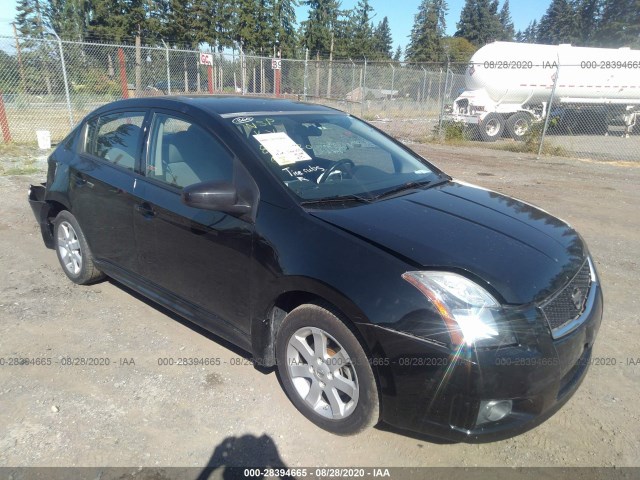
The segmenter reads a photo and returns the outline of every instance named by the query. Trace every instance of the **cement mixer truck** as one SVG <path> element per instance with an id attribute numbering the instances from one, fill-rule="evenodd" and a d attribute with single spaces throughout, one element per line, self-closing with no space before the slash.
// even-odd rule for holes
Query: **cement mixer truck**
<path id="1" fill-rule="evenodd" d="M 458 122 L 477 127 L 480 139 L 484 141 L 494 141 L 505 135 L 517 140 L 522 140 L 532 123 L 542 121 L 550 114 L 553 119 L 554 111 L 571 109 L 592 110 L 606 117 L 603 122 L 623 125 L 623 135 L 629 136 L 640 117 L 640 51 L 627 48 L 612 49 L 577 47 L 566 44 L 556 46 L 506 42 L 494 42 L 479 49 L 473 56 L 466 70 L 465 79 L 466 89 L 455 100 L 444 120 Z M 553 90 L 553 108 L 548 107 Z"/>

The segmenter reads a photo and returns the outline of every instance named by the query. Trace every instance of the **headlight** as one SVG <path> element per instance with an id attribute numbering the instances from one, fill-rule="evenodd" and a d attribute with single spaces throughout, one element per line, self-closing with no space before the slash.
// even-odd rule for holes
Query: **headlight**
<path id="1" fill-rule="evenodd" d="M 494 347 L 518 343 L 508 324 L 502 320 L 500 304 L 485 289 L 463 276 L 449 272 L 427 271 L 405 272 L 401 277 L 413 285 L 429 299 L 438 311 L 448 329 L 453 344 L 483 347 Z"/>

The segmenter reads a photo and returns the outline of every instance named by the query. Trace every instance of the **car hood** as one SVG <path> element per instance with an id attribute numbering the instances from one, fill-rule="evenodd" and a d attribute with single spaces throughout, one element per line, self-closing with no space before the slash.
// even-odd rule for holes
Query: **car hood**
<path id="1" fill-rule="evenodd" d="M 414 268 L 456 270 L 466 272 L 468 276 L 484 282 L 508 304 L 524 304 L 541 300 L 557 290 L 571 279 L 585 260 L 586 248 L 577 232 L 564 222 L 533 206 L 504 195 L 458 181 L 452 181 L 440 185 L 350 208 L 314 209 L 310 214 L 357 236 L 403 259 Z"/>

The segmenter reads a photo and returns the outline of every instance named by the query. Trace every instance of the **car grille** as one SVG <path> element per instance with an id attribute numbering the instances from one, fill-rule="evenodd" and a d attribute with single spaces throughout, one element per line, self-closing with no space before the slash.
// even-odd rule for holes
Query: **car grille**
<path id="1" fill-rule="evenodd" d="M 591 284 L 591 274 L 589 261 L 586 261 L 571 281 L 558 293 L 547 302 L 541 306 L 542 310 L 553 333 L 559 330 L 568 323 L 576 319 L 584 312 Z"/>

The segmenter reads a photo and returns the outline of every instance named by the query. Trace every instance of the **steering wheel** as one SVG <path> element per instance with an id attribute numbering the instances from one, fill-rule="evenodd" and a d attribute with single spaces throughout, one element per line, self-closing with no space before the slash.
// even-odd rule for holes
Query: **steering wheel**
<path id="1" fill-rule="evenodd" d="M 351 171 L 356 167 L 353 161 L 349 159 L 341 159 L 336 162 L 319 176 L 317 180 L 318 184 L 324 183 L 334 171 L 338 170 L 342 166 L 348 165 L 348 172 L 351 177 Z"/>

